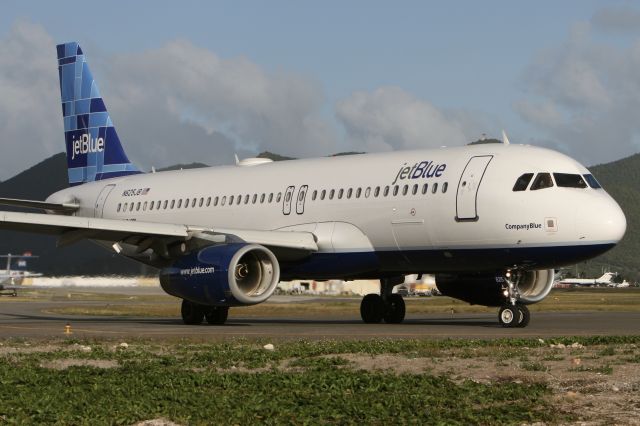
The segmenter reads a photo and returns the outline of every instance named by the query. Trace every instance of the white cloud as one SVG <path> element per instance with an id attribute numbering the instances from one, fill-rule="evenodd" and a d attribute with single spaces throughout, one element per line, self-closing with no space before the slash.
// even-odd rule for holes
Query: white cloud
<path id="1" fill-rule="evenodd" d="M 0 158 L 1 179 L 5 179 L 40 161 L 45 157 L 61 151 L 64 144 L 58 80 L 56 69 L 55 45 L 52 39 L 40 26 L 24 21 L 18 21 L 13 25 L 6 38 L 0 40 L 0 144 L 2 151 Z"/>
<path id="2" fill-rule="evenodd" d="M 158 162 L 189 161 L 185 156 L 196 157 L 195 153 L 210 153 L 207 162 L 211 164 L 229 163 L 233 157 L 233 150 L 271 151 L 294 156 L 328 155 L 335 149 L 336 137 L 332 128 L 321 119 L 320 110 L 324 98 L 321 90 L 316 84 L 297 75 L 269 74 L 246 58 L 222 59 L 211 51 L 197 47 L 187 41 L 179 40 L 141 54 L 120 55 L 110 60 L 108 76 L 114 93 L 104 94 L 108 107 L 127 119 L 122 123 L 123 131 L 147 136 L 145 143 L 134 148 L 137 157 L 148 156 L 148 147 L 160 142 L 162 148 L 155 151 Z M 169 131 L 167 123 L 161 120 L 168 120 L 180 130 Z M 226 146 L 227 158 L 221 158 L 221 145 Z"/>
<path id="3" fill-rule="evenodd" d="M 629 47 L 620 47 L 597 40 L 589 24 L 581 24 L 576 26 L 564 44 L 540 53 L 525 70 L 523 82 L 527 98 L 514 102 L 514 108 L 521 117 L 544 134 L 540 139 L 549 141 L 587 164 L 602 163 L 635 153 L 640 149 L 637 141 L 640 135 L 640 78 L 640 40 L 634 40 Z"/>
<path id="4" fill-rule="evenodd" d="M 612 5 L 599 9 L 593 16 L 591 20 L 592 25 L 597 29 L 602 31 L 622 33 L 631 32 L 640 32 L 640 11 L 626 4 L 624 5 Z"/>
<path id="5" fill-rule="evenodd" d="M 348 98 L 338 103 L 336 109 L 337 118 L 346 128 L 350 144 L 354 149 L 368 152 L 439 147 L 445 145 L 451 146 L 465 144 L 467 140 L 460 123 L 447 117 L 444 113 L 428 102 L 417 99 L 398 87 L 383 87 L 371 92 L 355 92 Z"/>

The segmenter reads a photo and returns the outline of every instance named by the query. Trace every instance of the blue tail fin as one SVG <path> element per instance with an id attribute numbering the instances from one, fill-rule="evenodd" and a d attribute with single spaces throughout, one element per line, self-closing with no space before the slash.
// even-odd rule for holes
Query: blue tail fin
<path id="1" fill-rule="evenodd" d="M 67 158 L 69 182 L 71 186 L 93 181 L 120 176 L 141 173 L 130 161 L 124 151 L 80 46 L 75 42 L 57 45 L 57 53 Z"/>

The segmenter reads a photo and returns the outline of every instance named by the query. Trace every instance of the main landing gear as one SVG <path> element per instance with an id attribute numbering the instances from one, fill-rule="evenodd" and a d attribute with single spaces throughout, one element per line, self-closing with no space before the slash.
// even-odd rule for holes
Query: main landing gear
<path id="1" fill-rule="evenodd" d="M 530 318 L 530 313 L 528 308 L 523 304 L 519 302 L 520 296 L 516 285 L 513 280 L 513 272 L 509 270 L 505 274 L 505 281 L 503 287 L 503 292 L 507 300 L 505 304 L 499 309 L 498 318 L 500 324 L 504 327 L 525 327 L 529 324 Z"/>
<path id="2" fill-rule="evenodd" d="M 213 306 L 208 306 L 197 304 L 186 300 L 182 300 L 181 313 L 183 322 L 188 325 L 196 325 L 202 323 L 204 318 L 208 324 L 224 324 L 227 320 L 229 308 L 227 307 Z"/>
<path id="3" fill-rule="evenodd" d="M 404 282 L 404 277 L 389 278 L 381 279 L 381 287 L 380 294 L 368 294 L 362 300 L 360 310 L 362 320 L 366 323 L 379 323 L 383 320 L 387 323 L 401 323 L 404 319 L 406 310 L 404 301 L 401 295 L 392 293 L 393 287 Z"/>

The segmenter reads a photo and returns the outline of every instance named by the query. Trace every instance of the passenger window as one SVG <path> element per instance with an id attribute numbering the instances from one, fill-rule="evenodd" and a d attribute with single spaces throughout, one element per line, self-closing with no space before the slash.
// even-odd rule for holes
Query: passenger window
<path id="1" fill-rule="evenodd" d="M 206 203 L 206 207 L 209 207 L 211 204 L 211 198 L 210 195 L 207 199 Z"/>
<path id="2" fill-rule="evenodd" d="M 226 196 L 223 196 L 221 200 L 221 206 L 224 206 L 226 202 Z"/>
<path id="3" fill-rule="evenodd" d="M 276 198 L 276 202 L 279 203 L 280 203 L 281 199 L 281 197 L 282 193 L 278 193 Z"/>
<path id="4" fill-rule="evenodd" d="M 361 188 L 357 188 L 356 193 L 356 198 L 360 198 L 362 190 Z"/>
<path id="5" fill-rule="evenodd" d="M 513 188 L 514 193 L 515 192 L 520 191 L 525 191 L 534 175 L 533 173 L 525 173 L 518 178 Z"/>
<path id="6" fill-rule="evenodd" d="M 594 176 L 590 174 L 583 175 L 583 176 L 590 187 L 594 189 L 601 189 L 602 187 Z"/>
<path id="7" fill-rule="evenodd" d="M 380 193 L 380 188 L 381 187 L 377 186 L 374 191 L 374 197 L 378 197 Z"/>
<path id="8" fill-rule="evenodd" d="M 428 190 L 428 184 L 426 183 L 425 182 L 422 189 L 422 193 L 423 195 L 427 194 Z"/>
<path id="9" fill-rule="evenodd" d="M 322 190 L 321 192 L 320 199 L 323 200 L 325 199 L 326 194 L 326 190 Z"/>
<path id="10" fill-rule="evenodd" d="M 270 193 L 269 196 L 268 201 L 270 204 L 273 200 L 273 193 Z"/>
<path id="11" fill-rule="evenodd" d="M 129 211 L 131 211 L 129 212 L 133 211 L 134 207 L 134 202 L 130 203 Z"/>
<path id="12" fill-rule="evenodd" d="M 150 203 L 149 210 L 153 210 L 154 206 L 154 201 L 153 201 Z"/>
<path id="13" fill-rule="evenodd" d="M 577 174 L 554 173 L 553 175 L 557 186 L 559 187 L 580 188 L 580 189 L 587 188 L 587 185 L 581 175 Z"/>
<path id="14" fill-rule="evenodd" d="M 418 190 L 418 184 L 414 184 L 413 187 L 412 191 L 412 195 L 416 195 Z"/>
<path id="15" fill-rule="evenodd" d="M 201 197 L 198 205 L 200 207 L 202 207 L 204 203 L 204 198 Z"/>
<path id="16" fill-rule="evenodd" d="M 344 191 L 345 190 L 341 189 L 338 192 L 338 199 L 342 199 L 342 198 Z"/>
<path id="17" fill-rule="evenodd" d="M 438 185 L 437 181 L 436 183 L 433 183 L 432 188 L 432 192 L 434 195 L 437 191 Z"/>
<path id="18" fill-rule="evenodd" d="M 260 198 L 260 202 L 261 204 L 264 203 L 265 199 L 265 195 L 266 194 L 262 193 Z"/>
<path id="19" fill-rule="evenodd" d="M 244 204 L 248 204 L 249 200 L 249 195 L 247 195 L 249 194 L 245 195 L 244 202 Z"/>
<path id="20" fill-rule="evenodd" d="M 180 207 L 181 209 L 182 203 L 182 199 L 179 199 L 177 205 L 178 210 Z"/>
<path id="21" fill-rule="evenodd" d="M 252 204 L 255 204 L 257 200 L 257 194 L 253 194 L 252 200 Z"/>
<path id="22" fill-rule="evenodd" d="M 229 197 L 229 205 L 233 205 L 234 201 L 234 197 L 233 195 Z"/>
<path id="23" fill-rule="evenodd" d="M 173 209 L 174 209 L 175 204 L 175 200 L 171 200 L 171 204 L 170 208 Z"/>
<path id="24" fill-rule="evenodd" d="M 387 197 L 389 193 L 389 188 L 390 190 L 389 186 L 385 186 L 384 191 L 384 196 Z"/>
<path id="25" fill-rule="evenodd" d="M 403 195 L 407 195 L 408 191 L 408 185 L 405 184 L 403 187 L 402 195 L 403 193 Z"/>
<path id="26" fill-rule="evenodd" d="M 349 199 L 351 198 L 353 193 L 353 189 L 351 188 L 349 188 L 347 192 L 347 198 Z"/>
<path id="27" fill-rule="evenodd" d="M 191 207 L 195 207 L 197 200 L 198 199 L 194 198 L 192 200 Z"/>
<path id="28" fill-rule="evenodd" d="M 121 203 L 119 203 L 117 207 L 117 212 L 120 212 L 121 208 Z"/>
<path id="29" fill-rule="evenodd" d="M 163 205 L 163 209 L 167 209 L 168 204 L 168 200 L 164 200 Z"/>
<path id="30" fill-rule="evenodd" d="M 531 186 L 530 190 L 537 190 L 546 188 L 553 187 L 553 182 L 550 173 L 539 173 L 535 178 Z"/>
<path id="31" fill-rule="evenodd" d="M 443 185 L 442 189 L 442 193 L 446 193 L 448 188 L 448 182 L 445 182 Z"/>
<path id="32" fill-rule="evenodd" d="M 332 200 L 334 198 L 335 190 L 331 189 L 333 190 L 330 190 L 329 195 L 329 199 Z"/>
<path id="33" fill-rule="evenodd" d="M 136 211 L 140 211 L 141 206 L 141 202 L 137 202 L 136 209 Z"/>
<path id="34" fill-rule="evenodd" d="M 146 211 L 147 209 L 148 202 L 146 200 L 143 205 L 143 211 Z"/>
<path id="35" fill-rule="evenodd" d="M 368 198 L 370 196 L 371 188 L 369 187 L 367 187 L 365 191 L 365 198 Z"/>
<path id="36" fill-rule="evenodd" d="M 236 200 L 236 204 L 238 205 L 241 204 L 242 200 L 242 195 L 238 195 Z"/>
<path id="37" fill-rule="evenodd" d="M 397 195 L 399 191 L 399 186 L 397 185 L 394 186 L 393 195 L 396 196 L 397 196 Z"/>

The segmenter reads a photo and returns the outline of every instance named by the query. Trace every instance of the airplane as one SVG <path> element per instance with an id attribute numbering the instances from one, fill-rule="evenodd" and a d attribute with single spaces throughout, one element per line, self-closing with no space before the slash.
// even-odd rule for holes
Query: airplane
<path id="1" fill-rule="evenodd" d="M 612 280 L 618 275 L 616 273 L 610 272 L 605 272 L 601 277 L 597 278 L 592 278 L 588 279 L 584 278 L 565 278 L 557 283 L 561 285 L 582 286 L 596 286 L 621 287 L 629 287 L 629 284 L 626 280 L 621 283 L 616 283 Z"/>
<path id="2" fill-rule="evenodd" d="M 16 255 L 10 254 L 4 255 L 0 255 L 0 258 L 7 258 L 6 270 L 0 270 L 0 295 L 4 294 L 8 294 L 15 297 L 18 289 L 22 288 L 22 283 L 25 278 L 38 277 L 42 276 L 42 274 L 24 270 L 16 270 L 11 268 L 13 260 L 18 259 L 18 267 L 26 267 L 26 260 L 38 258 L 38 256 L 34 256 L 28 252 L 21 255 Z"/>
<path id="3" fill-rule="evenodd" d="M 391 291 L 408 274 L 433 273 L 440 293 L 474 304 L 498 307 L 498 322 L 505 327 L 525 327 L 531 319 L 527 305 L 543 300 L 550 293 L 556 268 L 590 259 L 616 246 L 626 231 L 626 219 L 621 209 L 584 166 L 564 154 L 538 147 L 510 144 L 505 134 L 503 143 L 274 162 L 261 158 L 244 159 L 233 165 L 197 169 L 144 173 L 128 159 L 79 43 L 72 42 L 56 46 L 70 187 L 50 195 L 45 201 L 2 199 L 0 204 L 40 209 L 46 213 L 0 212 L 0 228 L 57 235 L 60 246 L 88 239 L 129 258 L 158 268 L 161 287 L 169 294 L 182 299 L 181 314 L 184 324 L 224 324 L 230 307 L 259 304 L 270 298 L 280 280 L 305 279 L 380 279 L 380 292 L 364 296 L 359 312 L 364 323 L 401 323 L 406 316 L 403 297 Z"/>

